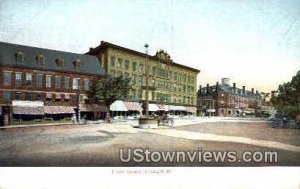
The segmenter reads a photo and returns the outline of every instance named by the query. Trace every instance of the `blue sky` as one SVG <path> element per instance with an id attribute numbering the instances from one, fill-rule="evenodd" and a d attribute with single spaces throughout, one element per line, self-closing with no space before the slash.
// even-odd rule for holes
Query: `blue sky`
<path id="1" fill-rule="evenodd" d="M 140 51 L 144 51 L 143 44 L 148 43 L 150 47 L 149 52 L 153 54 L 160 49 L 166 50 L 175 62 L 200 69 L 202 73 L 198 74 L 198 84 L 214 83 L 224 77 L 228 77 L 240 87 L 245 84 L 247 89 L 253 88 L 267 92 L 277 88 L 278 84 L 289 81 L 300 67 L 300 1 L 296 0 L 242 0 L 210 0 L 188 1 L 107 1 L 85 0 L 48 1 L 44 0 L 0 0 L 0 41 L 80 53 L 86 53 L 90 47 L 98 46 L 102 40 Z"/>

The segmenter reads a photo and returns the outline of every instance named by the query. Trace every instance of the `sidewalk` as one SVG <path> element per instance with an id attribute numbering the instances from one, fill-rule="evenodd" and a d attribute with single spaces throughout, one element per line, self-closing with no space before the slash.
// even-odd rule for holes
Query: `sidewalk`
<path id="1" fill-rule="evenodd" d="M 244 118 L 224 117 L 186 117 L 182 118 L 173 118 L 175 119 L 173 127 L 176 127 L 189 125 L 198 124 L 210 122 L 267 122 L 266 120 L 262 120 L 259 118 Z M 138 120 L 119 120 L 112 123 L 106 124 L 107 123 L 90 124 L 86 124 L 89 125 L 98 126 L 102 126 L 114 128 L 138 128 Z M 74 125 L 71 123 L 46 123 L 42 124 L 38 124 L 18 125 L 0 127 L 0 130 L 3 129 L 17 128 L 36 127 L 58 126 L 67 125 Z M 172 127 L 164 126 L 159 126 L 158 129 L 163 128 L 170 128 Z M 87 125 L 82 125 L 82 126 L 86 126 Z"/>

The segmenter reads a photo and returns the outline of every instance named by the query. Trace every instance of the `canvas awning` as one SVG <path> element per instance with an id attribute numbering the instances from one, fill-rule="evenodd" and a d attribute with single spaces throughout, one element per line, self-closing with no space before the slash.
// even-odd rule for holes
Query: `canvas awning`
<path id="1" fill-rule="evenodd" d="M 66 93 L 64 95 L 64 99 L 70 99 L 70 94 Z"/>
<path id="2" fill-rule="evenodd" d="M 13 114 L 20 115 L 44 115 L 44 107 L 27 107 L 17 106 L 13 106 Z"/>
<path id="3" fill-rule="evenodd" d="M 61 94 L 57 93 L 56 94 L 55 100 L 56 99 L 61 99 Z"/>
<path id="4" fill-rule="evenodd" d="M 208 109 L 207 112 L 209 112 L 214 113 L 215 111 L 215 109 Z"/>
<path id="5" fill-rule="evenodd" d="M 45 106 L 44 109 L 45 114 L 71 114 L 75 113 L 74 108 L 76 107 L 66 106 Z"/>
<path id="6" fill-rule="evenodd" d="M 80 104 L 80 111 L 83 112 L 107 112 L 107 108 L 103 105 L 93 104 Z"/>
<path id="7" fill-rule="evenodd" d="M 128 111 L 128 110 L 123 101 L 119 100 L 117 100 L 110 105 L 110 110 L 113 111 Z"/>
<path id="8" fill-rule="evenodd" d="M 52 93 L 46 93 L 46 98 L 52 98 Z"/>
<path id="9" fill-rule="evenodd" d="M 151 111 L 158 111 L 159 109 L 157 105 L 155 104 L 149 104 L 148 110 Z"/>
<path id="10" fill-rule="evenodd" d="M 186 111 L 192 113 L 196 113 L 197 110 L 196 107 L 186 107 Z"/>
<path id="11" fill-rule="evenodd" d="M 164 105 L 160 104 L 157 104 L 158 108 L 158 110 L 163 111 L 165 110 Z"/>
<path id="12" fill-rule="evenodd" d="M 170 111 L 186 111 L 186 108 L 183 106 L 178 106 L 170 105 L 169 108 Z"/>
<path id="13" fill-rule="evenodd" d="M 143 111 L 143 109 L 141 103 L 135 102 L 124 102 L 125 105 L 129 112 L 130 111 L 139 111 L 139 112 Z"/>

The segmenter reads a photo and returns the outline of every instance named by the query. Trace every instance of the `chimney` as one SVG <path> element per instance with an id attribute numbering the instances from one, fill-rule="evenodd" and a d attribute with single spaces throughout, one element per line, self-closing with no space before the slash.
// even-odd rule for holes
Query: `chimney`
<path id="1" fill-rule="evenodd" d="M 199 85 L 199 89 L 200 93 L 199 91 L 200 95 L 202 92 L 202 85 Z"/>
<path id="2" fill-rule="evenodd" d="M 219 82 L 216 82 L 216 92 L 218 92 L 219 88 Z"/>
<path id="3" fill-rule="evenodd" d="M 258 95 L 258 90 L 256 90 L 256 95 Z"/>
<path id="4" fill-rule="evenodd" d="M 93 48 L 89 48 L 89 52 L 92 52 L 94 49 Z"/>
<path id="5" fill-rule="evenodd" d="M 209 84 L 207 84 L 206 88 L 206 92 L 208 95 L 209 91 Z"/>
<path id="6" fill-rule="evenodd" d="M 236 83 L 233 83 L 233 88 L 235 94 L 236 92 Z"/>
<path id="7" fill-rule="evenodd" d="M 251 91 L 252 94 L 254 94 L 254 88 L 252 88 Z"/>
<path id="8" fill-rule="evenodd" d="M 242 92 L 244 96 L 245 94 L 245 86 L 242 86 Z"/>

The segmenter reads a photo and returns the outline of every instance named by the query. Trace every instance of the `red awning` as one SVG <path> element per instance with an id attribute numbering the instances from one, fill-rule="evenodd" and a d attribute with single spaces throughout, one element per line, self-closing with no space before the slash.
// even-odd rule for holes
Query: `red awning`
<path id="1" fill-rule="evenodd" d="M 67 106 L 45 106 L 44 109 L 45 114 L 71 114 L 75 113 L 74 110 L 75 107 Z"/>
<path id="2" fill-rule="evenodd" d="M 124 102 L 125 105 L 129 112 L 130 111 L 139 111 L 139 112 L 143 111 L 143 109 L 141 103 L 135 102 Z"/>
<path id="3" fill-rule="evenodd" d="M 80 111 L 83 112 L 107 112 L 107 108 L 103 105 L 93 104 L 80 104 Z"/>
<path id="4" fill-rule="evenodd" d="M 18 106 L 14 106 L 13 109 L 13 114 L 22 115 L 44 115 L 44 108 L 42 107 L 26 107 Z"/>

